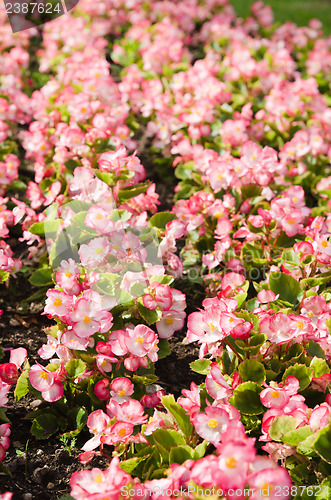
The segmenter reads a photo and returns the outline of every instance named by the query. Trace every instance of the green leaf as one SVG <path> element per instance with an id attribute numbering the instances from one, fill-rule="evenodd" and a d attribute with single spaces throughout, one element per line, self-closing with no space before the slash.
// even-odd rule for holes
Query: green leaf
<path id="1" fill-rule="evenodd" d="M 71 258 L 77 262 L 79 262 L 79 257 L 77 249 L 73 246 L 68 234 L 63 230 L 56 239 L 50 250 L 49 255 L 49 259 L 50 265 L 54 270 L 59 266 L 62 260 L 67 260 Z"/>
<path id="2" fill-rule="evenodd" d="M 86 364 L 80 359 L 71 359 L 73 360 L 69 360 L 66 364 L 66 369 L 69 377 L 76 379 L 83 375 L 86 369 Z"/>
<path id="3" fill-rule="evenodd" d="M 190 421 L 190 417 L 182 407 L 177 403 L 172 395 L 162 396 L 162 403 L 168 411 L 173 417 L 177 425 L 182 431 L 187 438 L 189 438 L 193 431 L 193 427 Z"/>
<path id="4" fill-rule="evenodd" d="M 295 417 L 288 415 L 284 415 L 279 417 L 275 417 L 270 426 L 269 430 L 269 434 L 272 439 L 276 441 L 280 441 L 283 435 L 288 433 L 293 430 L 297 427 L 298 423 Z"/>
<path id="5" fill-rule="evenodd" d="M 257 383 L 260 385 L 265 381 L 266 377 L 266 372 L 263 364 L 259 362 L 254 359 L 247 359 L 240 364 L 238 368 L 239 374 L 243 382 L 248 381 L 252 381 Z"/>
<path id="6" fill-rule="evenodd" d="M 249 415 L 257 415 L 263 413 L 264 409 L 260 399 L 260 393 L 262 392 L 262 388 L 254 382 L 245 382 L 236 387 L 236 388 L 233 392 L 233 396 L 229 397 L 229 402 L 238 409 L 241 413 Z"/>
<path id="7" fill-rule="evenodd" d="M 57 219 L 58 220 L 52 220 L 41 222 L 34 223 L 29 229 L 30 233 L 43 237 L 44 239 L 46 234 L 48 238 L 54 238 L 56 235 L 61 225 L 61 220 Z"/>
<path id="8" fill-rule="evenodd" d="M 29 377 L 30 366 L 28 362 L 26 362 L 25 367 L 17 381 L 14 393 L 15 401 L 17 402 L 21 400 L 29 391 L 28 379 Z"/>
<path id="9" fill-rule="evenodd" d="M 34 419 L 32 425 L 31 429 L 31 433 L 38 439 L 47 439 L 54 434 L 59 430 L 58 420 L 55 415 L 44 413 L 43 414 Z"/>
<path id="10" fill-rule="evenodd" d="M 151 217 L 149 221 L 149 225 L 152 227 L 156 227 L 160 229 L 165 229 L 166 224 L 173 220 L 177 218 L 175 214 L 168 212 L 158 212 Z"/>
<path id="11" fill-rule="evenodd" d="M 301 262 L 299 258 L 295 252 L 291 249 L 285 249 L 282 254 L 282 261 L 286 262 L 292 265 L 299 266 L 301 265 Z"/>
<path id="12" fill-rule="evenodd" d="M 211 361 L 207 359 L 200 359 L 202 360 L 197 360 L 193 362 L 190 363 L 190 365 L 191 369 L 195 372 L 203 375 L 207 375 L 210 373 L 210 369 Z"/>
<path id="13" fill-rule="evenodd" d="M 318 432 L 315 433 L 309 436 L 303 441 L 298 444 L 297 449 L 298 453 L 310 457 L 317 456 L 317 454 L 314 449 L 313 446 L 314 442 L 318 436 Z"/>
<path id="14" fill-rule="evenodd" d="M 331 486 L 331 477 L 327 477 L 329 478 L 324 479 L 321 484 L 317 487 L 319 489 L 316 492 L 315 500 L 330 500 Z"/>
<path id="15" fill-rule="evenodd" d="M 148 457 L 149 456 L 146 456 L 142 457 L 133 457 L 126 460 L 124 460 L 120 462 L 119 467 L 126 472 L 130 474 L 131 474 L 134 469 L 142 462 L 146 460 Z"/>
<path id="16" fill-rule="evenodd" d="M 113 173 L 100 171 L 99 170 L 95 170 L 94 173 L 97 178 L 104 182 L 109 186 L 113 186 L 115 177 Z"/>
<path id="17" fill-rule="evenodd" d="M 312 375 L 312 370 L 306 366 L 302 364 L 298 364 L 289 367 L 285 370 L 282 381 L 285 382 L 287 377 L 291 375 L 297 378 L 300 384 L 300 390 L 302 390 L 306 388 L 310 383 L 312 379 L 313 373 Z"/>
<path id="18" fill-rule="evenodd" d="M 322 457 L 327 463 L 331 464 L 331 424 L 328 425 L 328 426 L 319 431 L 318 436 L 313 445 L 314 450 L 316 451 L 318 455 Z"/>
<path id="19" fill-rule="evenodd" d="M 151 310 L 146 307 L 139 301 L 138 302 L 138 310 L 143 319 L 149 324 L 147 325 L 151 325 L 158 321 L 161 317 L 161 312 L 157 310 Z"/>
<path id="20" fill-rule="evenodd" d="M 176 463 L 180 465 L 184 463 L 185 461 L 190 459 L 192 460 L 196 460 L 200 458 L 198 454 L 194 449 L 187 445 L 179 445 L 170 449 L 170 464 Z"/>
<path id="21" fill-rule="evenodd" d="M 262 189 L 259 185 L 255 184 L 246 184 L 241 187 L 241 192 L 243 200 L 243 201 L 249 198 L 252 198 L 257 196 L 261 194 L 262 190 Z"/>
<path id="22" fill-rule="evenodd" d="M 137 196 L 147 191 L 148 187 L 151 185 L 151 181 L 147 180 L 147 181 L 137 184 L 136 185 L 123 188 L 118 192 L 118 199 L 121 204 L 128 200 Z"/>
<path id="23" fill-rule="evenodd" d="M 145 376 L 139 375 L 133 375 L 132 380 L 134 382 L 138 384 L 145 385 L 149 385 L 153 384 L 158 381 L 158 376 L 151 374 L 147 375 L 143 375 Z"/>
<path id="24" fill-rule="evenodd" d="M 5 410 L 6 412 L 6 408 L 2 407 L 0 407 L 0 421 L 7 423 L 10 423 L 10 421 L 6 415 Z"/>
<path id="25" fill-rule="evenodd" d="M 167 356 L 171 354 L 171 350 L 169 342 L 167 339 L 160 339 L 158 345 L 159 350 L 158 351 L 158 360 L 166 358 Z"/>
<path id="26" fill-rule="evenodd" d="M 52 274 L 53 270 L 49 267 L 39 269 L 34 272 L 29 279 L 29 281 L 32 285 L 39 286 L 48 286 L 53 285 Z"/>
<path id="27" fill-rule="evenodd" d="M 282 439 L 283 443 L 287 444 L 291 446 L 298 446 L 299 443 L 303 441 L 312 434 L 312 432 L 309 425 L 308 425 L 295 429 L 284 434 L 281 439 Z"/>
<path id="28" fill-rule="evenodd" d="M 279 294 L 279 298 L 288 302 L 294 305 L 299 302 L 302 298 L 304 293 L 300 286 L 300 283 L 296 279 L 289 275 L 285 273 L 278 272 L 270 273 L 269 280 L 269 284 L 270 288 L 276 295 Z"/>
<path id="29" fill-rule="evenodd" d="M 152 435 L 157 447 L 160 443 L 169 453 L 173 447 L 177 447 L 179 445 L 185 445 L 185 440 L 183 436 L 177 431 L 172 429 L 157 429 Z"/>
<path id="30" fill-rule="evenodd" d="M 113 296 L 115 295 L 115 291 L 119 284 L 121 280 L 121 278 L 118 274 L 112 273 L 102 273 L 100 277 L 100 278 L 96 284 L 96 291 L 103 295 Z"/>
<path id="31" fill-rule="evenodd" d="M 191 161 L 184 163 L 177 166 L 175 170 L 175 175 L 178 179 L 183 180 L 187 180 L 192 178 L 192 171 L 194 167 L 194 161 Z"/>
<path id="32" fill-rule="evenodd" d="M 323 375 L 329 373 L 330 373 L 330 369 L 326 361 L 325 360 L 318 357 L 314 357 L 310 363 L 310 367 L 313 371 L 313 378 L 319 378 Z"/>

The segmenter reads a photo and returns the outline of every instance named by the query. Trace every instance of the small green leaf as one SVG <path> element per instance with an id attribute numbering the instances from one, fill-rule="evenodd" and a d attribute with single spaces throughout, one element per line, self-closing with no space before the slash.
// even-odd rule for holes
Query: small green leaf
<path id="1" fill-rule="evenodd" d="M 39 269 L 34 272 L 29 279 L 29 281 L 32 285 L 37 286 L 48 286 L 53 285 L 52 274 L 53 270 L 49 267 L 45 268 Z"/>
<path id="2" fill-rule="evenodd" d="M 71 359 L 73 360 L 69 360 L 66 364 L 66 370 L 68 374 L 68 376 L 75 379 L 78 378 L 83 375 L 86 369 L 86 364 L 80 359 Z"/>
<path id="3" fill-rule="evenodd" d="M 104 172 L 97 170 L 94 171 L 96 177 L 100 179 L 100 180 L 104 182 L 109 186 L 113 186 L 115 177 L 113 173 L 108 172 Z"/>
<path id="4" fill-rule="evenodd" d="M 170 355 L 171 354 L 171 350 L 169 342 L 167 339 L 160 339 L 158 345 L 159 350 L 158 351 L 158 360 L 163 359 Z"/>
<path id="5" fill-rule="evenodd" d="M 190 459 L 192 460 L 196 460 L 199 458 L 198 454 L 194 449 L 187 445 L 179 445 L 170 449 L 170 464 L 176 463 L 180 465 L 184 463 L 185 461 Z"/>
<path id="6" fill-rule="evenodd" d="M 322 375 L 330 373 L 330 369 L 326 361 L 325 360 L 318 357 L 314 357 L 310 363 L 310 367 L 313 371 L 313 378 L 320 378 Z"/>
<path id="7" fill-rule="evenodd" d="M 293 430 L 297 427 L 298 423 L 295 417 L 288 415 L 284 415 L 279 417 L 275 417 L 270 426 L 269 430 L 269 434 L 272 439 L 276 441 L 280 441 L 283 435 L 288 433 Z"/>
<path id="8" fill-rule="evenodd" d="M 266 372 L 263 364 L 259 362 L 254 359 L 247 359 L 240 364 L 238 368 L 239 374 L 243 382 L 248 381 L 252 381 L 257 383 L 260 385 L 265 381 L 266 377 Z"/>
<path id="9" fill-rule="evenodd" d="M 118 199 L 120 203 L 124 203 L 124 202 L 141 194 L 147 191 L 148 187 L 151 185 L 151 181 L 148 180 L 146 181 L 138 184 L 120 189 L 118 193 Z"/>
<path id="10" fill-rule="evenodd" d="M 309 355 L 312 356 L 319 357 L 317 358 L 325 359 L 325 354 L 324 350 L 320 347 L 318 343 L 312 340 L 310 340 L 308 344 L 307 350 Z"/>
<path id="11" fill-rule="evenodd" d="M 152 227 L 156 227 L 160 229 L 165 229 L 166 224 L 171 221 L 177 218 L 175 214 L 168 212 L 158 212 L 151 217 L 149 221 L 149 225 Z"/>
<path id="12" fill-rule="evenodd" d="M 203 375 L 207 375 L 210 373 L 210 369 L 211 361 L 207 359 L 200 359 L 202 360 L 197 360 L 193 362 L 190 363 L 190 365 L 191 369 L 195 372 Z"/>
<path id="13" fill-rule="evenodd" d="M 298 444 L 297 449 L 298 453 L 310 457 L 317 456 L 317 454 L 314 449 L 313 446 L 314 442 L 318 436 L 318 432 L 315 433 L 309 436 L 303 441 L 302 441 Z"/>
<path id="14" fill-rule="evenodd" d="M 25 367 L 17 381 L 14 393 L 15 401 L 17 402 L 21 400 L 29 391 L 28 379 L 29 377 L 30 366 L 28 362 L 26 362 Z"/>
<path id="15" fill-rule="evenodd" d="M 31 429 L 31 433 L 38 439 L 47 439 L 58 431 L 59 427 L 58 423 L 58 419 L 53 415 L 48 413 L 43 413 L 43 414 L 34 419 L 32 425 Z"/>
<path id="16" fill-rule="evenodd" d="M 319 431 L 318 436 L 313 445 L 314 450 L 318 453 L 318 455 L 322 457 L 327 463 L 331 464 L 331 424 L 328 425 L 328 426 Z"/>
<path id="17" fill-rule="evenodd" d="M 179 445 L 185 445 L 185 440 L 183 436 L 177 431 L 172 429 L 157 429 L 152 435 L 156 445 L 161 444 L 169 453 L 173 447 L 177 447 Z"/>
<path id="18" fill-rule="evenodd" d="M 48 238 L 54 238 L 56 235 L 61 225 L 61 220 L 57 219 L 58 220 L 52 220 L 41 222 L 34 223 L 29 229 L 29 232 L 36 235 L 43 237 L 45 237 L 46 234 Z"/>
<path id="19" fill-rule="evenodd" d="M 137 375 L 133 375 L 132 380 L 134 382 L 138 384 L 145 385 L 149 385 L 153 384 L 158 381 L 158 376 L 151 374 L 145 376 Z"/>
<path id="20" fill-rule="evenodd" d="M 173 417 L 177 425 L 188 439 L 192 435 L 193 427 L 190 421 L 190 417 L 182 407 L 177 403 L 172 395 L 162 396 L 162 403 L 168 411 Z"/>
<path id="21" fill-rule="evenodd" d="M 126 460 L 121 461 L 119 465 L 120 468 L 126 472 L 130 474 L 139 464 L 148 458 L 148 456 L 143 456 L 145 457 L 133 457 Z"/>
<path id="22" fill-rule="evenodd" d="M 230 404 L 236 407 L 241 413 L 249 415 L 257 415 L 263 413 L 263 406 L 260 399 L 260 393 L 262 392 L 262 388 L 254 382 L 245 382 L 237 386 L 229 400 Z"/>
<path id="23" fill-rule="evenodd" d="M 157 310 L 151 310 L 146 307 L 139 301 L 138 302 L 138 310 L 143 319 L 149 324 L 147 325 L 151 325 L 153 324 L 159 320 L 161 316 L 161 312 Z"/>
<path id="24" fill-rule="evenodd" d="M 289 275 L 285 273 L 278 272 L 270 273 L 269 280 L 269 284 L 270 288 L 276 295 L 279 294 L 279 298 L 288 302 L 294 305 L 299 302 L 302 298 L 304 293 L 300 286 L 300 283 L 296 279 Z"/>
<path id="25" fill-rule="evenodd" d="M 306 366 L 302 364 L 296 364 L 296 365 L 288 367 L 285 371 L 283 377 L 283 382 L 285 382 L 287 377 L 291 375 L 297 378 L 300 384 L 300 390 L 302 390 L 306 388 L 310 383 L 312 379 L 313 373 L 312 375 L 312 370 Z"/>
<path id="26" fill-rule="evenodd" d="M 288 445 L 297 447 L 299 443 L 303 441 L 312 434 L 312 432 L 309 425 L 307 425 L 296 429 L 295 429 L 286 433 L 282 436 L 282 442 Z"/>

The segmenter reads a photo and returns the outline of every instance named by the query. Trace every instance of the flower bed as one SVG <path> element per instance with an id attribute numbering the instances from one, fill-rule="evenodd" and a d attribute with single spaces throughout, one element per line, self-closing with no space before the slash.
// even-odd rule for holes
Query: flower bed
<path id="1" fill-rule="evenodd" d="M 330 394 L 331 264 L 331 188 L 330 39 L 324 39 L 317 19 L 301 29 L 290 23 L 274 26 L 271 9 L 257 1 L 248 20 L 237 19 L 227 0 L 193 0 L 189 2 L 82 0 L 74 12 L 43 26 L 42 34 L 33 29 L 13 36 L 2 12 L 0 20 L 2 73 L 0 77 L 0 277 L 4 291 L 20 304 L 15 311 L 24 327 L 42 302 L 41 324 L 46 324 L 36 360 L 21 341 L 13 349 L 4 332 L 0 377 L 0 468 L 10 476 L 11 435 L 15 432 L 15 408 L 31 405 L 25 419 L 31 422 L 31 440 L 40 447 L 57 437 L 70 454 L 78 449 L 77 471 L 73 465 L 67 491 L 76 500 L 190 498 L 329 499 L 331 494 L 331 398 Z M 195 357 L 179 398 L 176 383 L 166 383 L 185 367 L 169 361 L 177 341 Z M 21 297 L 20 284 L 28 279 L 32 295 Z M 6 322 L 13 308 L 3 299 L 3 318 Z M 9 500 L 12 496 L 6 483 L 1 498 Z M 47 494 L 41 475 L 37 481 Z M 29 469 L 25 450 L 25 476 Z"/>

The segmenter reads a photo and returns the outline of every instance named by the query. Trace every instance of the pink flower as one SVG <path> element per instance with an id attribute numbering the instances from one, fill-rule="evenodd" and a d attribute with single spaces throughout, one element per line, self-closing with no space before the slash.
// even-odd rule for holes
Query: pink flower
<path id="1" fill-rule="evenodd" d="M 108 415 L 112 417 L 115 416 L 117 420 L 130 423 L 134 425 L 142 424 L 146 422 L 149 416 L 144 415 L 144 408 L 137 400 L 131 399 L 120 404 L 112 398 L 106 407 Z"/>
<path id="2" fill-rule="evenodd" d="M 109 500 L 117 500 L 120 496 L 122 488 L 127 484 L 132 481 L 131 477 L 119 467 L 120 459 L 114 456 L 109 467 L 106 471 L 96 468 L 89 470 L 75 472 L 71 477 L 70 481 L 71 491 L 71 496 L 76 500 L 101 500 L 101 498 L 106 498 Z"/>
<path id="3" fill-rule="evenodd" d="M 134 391 L 134 385 L 128 378 L 124 377 L 119 377 L 112 380 L 110 387 L 110 392 L 112 399 L 119 403 L 122 403 L 129 400 Z"/>
<path id="4" fill-rule="evenodd" d="M 69 314 L 73 301 L 72 296 L 64 292 L 58 290 L 50 289 L 46 292 L 47 297 L 44 310 L 44 314 L 47 314 L 61 318 L 65 318 Z"/>
<path id="5" fill-rule="evenodd" d="M 104 434 L 106 429 L 110 424 L 110 420 L 109 416 L 105 414 L 102 410 L 96 410 L 91 413 L 88 417 L 87 422 L 87 426 L 92 434 L 95 434 L 92 438 L 85 443 L 82 449 L 87 452 L 93 450 L 98 447 L 101 443 L 101 438 Z"/>
<path id="6" fill-rule="evenodd" d="M 109 380 L 105 378 L 105 379 L 102 380 L 96 383 L 94 387 L 94 393 L 100 400 L 104 400 L 107 401 L 110 397 L 110 392 L 108 388 L 109 384 Z"/>
<path id="7" fill-rule="evenodd" d="M 89 268 L 94 269 L 105 264 L 105 260 L 110 251 L 112 247 L 109 241 L 105 236 L 100 238 L 96 238 L 92 240 L 87 244 L 82 244 L 78 252 L 81 262 L 83 266 Z"/>
<path id="8" fill-rule="evenodd" d="M 221 435 L 225 432 L 230 421 L 228 412 L 223 409 L 217 407 L 207 406 L 204 413 L 195 413 L 192 418 L 194 427 L 195 427 L 196 431 L 202 438 L 207 440 L 215 446 L 219 444 L 221 439 Z"/>
<path id="9" fill-rule="evenodd" d="M 8 436 L 9 436 L 11 432 L 9 423 L 5 423 L 5 424 L 0 425 L 0 462 L 4 459 L 6 452 L 10 445 L 10 440 Z"/>
<path id="10" fill-rule="evenodd" d="M 155 343 L 157 339 L 155 332 L 148 327 L 144 325 L 138 325 L 133 329 L 126 329 L 125 344 L 129 352 L 135 356 L 142 357 L 148 355 L 153 348 Z"/>
<path id="11" fill-rule="evenodd" d="M 51 372 L 42 366 L 37 363 L 32 366 L 29 375 L 29 379 L 32 385 L 36 390 L 40 391 L 43 398 L 44 399 L 49 402 L 54 402 L 58 400 L 63 396 L 64 390 L 59 373 L 55 372 Z"/>
<path id="12" fill-rule="evenodd" d="M 254 460 L 256 453 L 254 442 L 248 441 L 233 441 L 226 443 L 221 447 L 221 451 L 219 455 L 218 462 L 219 469 L 214 476 L 217 484 L 219 484 L 227 490 L 233 488 L 242 488 L 245 486 L 248 472 L 248 464 Z"/>
<path id="13" fill-rule="evenodd" d="M 96 292 L 92 290 L 86 290 L 79 299 L 75 302 L 73 310 L 69 315 L 68 319 L 73 327 L 73 331 L 79 338 L 87 338 L 97 332 L 105 333 L 110 329 L 113 323 L 112 320 L 113 318 L 110 312 L 103 310 L 102 297 Z"/>
<path id="14" fill-rule="evenodd" d="M 254 489 L 253 495 L 249 497 L 253 500 L 265 500 L 266 496 L 270 500 L 276 500 L 279 498 L 286 500 L 290 498 L 290 491 L 292 482 L 286 469 L 279 467 L 277 469 L 271 468 L 263 469 L 248 477 L 247 481 L 250 488 Z M 279 497 L 279 492 L 281 492 L 281 497 Z M 287 494 L 285 490 L 289 491 Z"/>
<path id="15" fill-rule="evenodd" d="M 325 402 L 320 405 L 315 407 L 310 415 L 309 419 L 309 423 L 311 431 L 314 432 L 321 429 L 325 427 L 329 424 L 331 407 Z"/>

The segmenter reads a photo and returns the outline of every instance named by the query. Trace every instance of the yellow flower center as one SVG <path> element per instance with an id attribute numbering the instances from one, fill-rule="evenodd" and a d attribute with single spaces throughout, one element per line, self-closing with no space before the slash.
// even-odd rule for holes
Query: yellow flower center
<path id="1" fill-rule="evenodd" d="M 91 318 L 87 315 L 83 314 L 83 319 L 84 323 L 88 324 L 91 320 Z"/>
<path id="2" fill-rule="evenodd" d="M 207 325 L 208 327 L 211 331 L 212 331 L 216 329 L 216 326 L 211 322 Z"/>
<path id="3" fill-rule="evenodd" d="M 323 240 L 321 244 L 325 249 L 328 245 L 328 242 L 325 240 Z"/>
<path id="4" fill-rule="evenodd" d="M 301 322 L 296 322 L 297 327 L 299 328 L 303 328 L 303 323 Z"/>
<path id="5" fill-rule="evenodd" d="M 118 434 L 120 437 L 124 437 L 127 433 L 125 428 L 121 428 L 118 432 Z"/>
<path id="6" fill-rule="evenodd" d="M 95 252 L 96 252 L 97 255 L 99 255 L 103 253 L 104 252 L 103 248 L 99 247 L 100 248 L 97 248 Z"/>
<path id="7" fill-rule="evenodd" d="M 53 305 L 56 307 L 60 307 L 62 305 L 63 301 L 62 299 L 58 298 L 57 298 L 53 300 Z"/>
<path id="8" fill-rule="evenodd" d="M 223 180 L 223 178 L 222 174 L 218 174 L 217 178 L 221 181 Z"/>
<path id="9" fill-rule="evenodd" d="M 271 397 L 275 398 L 275 399 L 279 397 L 280 395 L 278 391 L 272 391 L 271 393 Z"/>
<path id="10" fill-rule="evenodd" d="M 171 325 L 174 323 L 174 319 L 170 318 L 167 318 L 166 320 L 166 324 Z"/>
<path id="11" fill-rule="evenodd" d="M 96 475 L 94 479 L 95 482 L 99 483 L 103 482 L 103 475 L 100 473 Z"/>
<path id="12" fill-rule="evenodd" d="M 292 219 L 289 219 L 288 222 L 289 224 L 293 224 L 296 222 Z"/>
<path id="13" fill-rule="evenodd" d="M 103 218 L 102 214 L 98 213 L 97 215 L 96 213 L 96 219 L 98 219 L 99 220 Z"/>
<path id="14" fill-rule="evenodd" d="M 141 344 L 145 342 L 144 338 L 140 336 L 138 336 L 137 335 L 136 340 L 139 344 Z"/>
<path id="15" fill-rule="evenodd" d="M 213 419 L 210 419 L 208 423 L 208 426 L 213 429 L 217 427 L 218 425 L 218 424 L 217 420 Z"/>
<path id="16" fill-rule="evenodd" d="M 39 377 L 42 379 L 46 380 L 47 378 L 47 373 L 43 371 L 42 370 L 39 374 Z"/>
<path id="17" fill-rule="evenodd" d="M 227 467 L 230 468 L 235 468 L 237 464 L 237 460 L 233 457 L 228 458 L 225 462 Z"/>
<path id="18" fill-rule="evenodd" d="M 274 490 L 274 486 L 266 482 L 261 486 L 260 490 L 260 494 L 264 497 L 269 497 L 273 490 Z"/>
<path id="19" fill-rule="evenodd" d="M 126 391 L 123 389 L 118 391 L 118 395 L 121 397 L 126 395 Z"/>
<path id="20" fill-rule="evenodd" d="M 64 273 L 67 278 L 71 278 L 72 274 L 68 271 L 67 271 Z"/>

